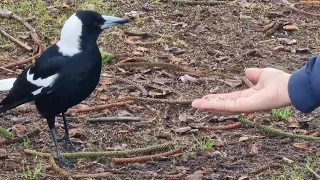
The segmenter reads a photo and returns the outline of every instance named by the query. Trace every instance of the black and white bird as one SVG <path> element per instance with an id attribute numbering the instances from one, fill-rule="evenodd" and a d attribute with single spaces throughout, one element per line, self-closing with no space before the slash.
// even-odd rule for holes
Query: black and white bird
<path id="1" fill-rule="evenodd" d="M 69 164 L 62 157 L 58 148 L 57 143 L 63 141 L 73 146 L 75 144 L 70 139 L 66 120 L 65 113 L 69 108 L 76 105 L 88 97 L 94 90 L 99 81 L 100 77 L 102 62 L 102 58 L 96 41 L 101 32 L 108 27 L 128 23 L 127 19 L 111 16 L 102 15 L 94 11 L 78 11 L 68 18 L 61 30 L 60 40 L 55 44 L 46 49 L 40 57 L 35 62 L 27 68 L 15 79 L 9 79 L 6 81 L 2 81 L 3 89 L 9 91 L 8 95 L 4 98 L 0 104 L 0 114 L 16 107 L 24 103 L 35 101 L 36 108 L 42 117 L 46 118 L 55 147 L 56 154 L 55 158 L 65 164 Z M 58 140 L 55 131 L 55 117 L 61 113 L 64 123 L 65 135 Z"/>

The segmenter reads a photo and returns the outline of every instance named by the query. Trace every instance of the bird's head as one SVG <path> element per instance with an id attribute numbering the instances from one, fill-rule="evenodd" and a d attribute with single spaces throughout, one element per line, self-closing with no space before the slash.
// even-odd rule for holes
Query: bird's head
<path id="1" fill-rule="evenodd" d="M 71 56 L 80 52 L 87 45 L 96 41 L 101 32 L 109 27 L 124 24 L 129 22 L 129 20 L 123 18 L 112 16 L 103 15 L 97 12 L 93 11 L 86 10 L 82 10 L 75 13 L 67 19 L 62 28 L 61 33 L 60 40 L 57 44 L 60 52 L 65 55 Z"/>

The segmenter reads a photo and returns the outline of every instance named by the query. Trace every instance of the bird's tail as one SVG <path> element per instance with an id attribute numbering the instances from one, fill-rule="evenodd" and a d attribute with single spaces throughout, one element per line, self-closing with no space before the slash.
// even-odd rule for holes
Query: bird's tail
<path id="1" fill-rule="evenodd" d="M 25 98 L 26 99 L 24 99 L 17 101 L 10 101 L 12 102 L 5 101 L 5 100 L 0 103 L 0 114 L 1 114 L 20 105 L 29 101 L 29 100 Z"/>
<path id="2" fill-rule="evenodd" d="M 12 88 L 14 83 L 16 79 L 17 78 L 9 78 L 7 79 L 1 79 L 0 82 L 0 91 L 8 91 Z"/>

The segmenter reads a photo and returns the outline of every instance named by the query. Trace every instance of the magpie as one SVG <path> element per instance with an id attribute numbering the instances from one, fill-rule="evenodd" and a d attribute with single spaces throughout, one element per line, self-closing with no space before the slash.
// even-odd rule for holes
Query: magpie
<path id="1" fill-rule="evenodd" d="M 59 41 L 46 49 L 36 61 L 21 72 L 14 81 L 11 88 L 10 83 L 12 79 L 8 81 L 10 86 L 6 87 L 9 91 L 7 95 L 0 103 L 0 114 L 30 101 L 34 101 L 37 109 L 40 115 L 47 120 L 47 122 L 55 148 L 55 159 L 65 165 L 71 163 L 62 157 L 57 144 L 63 140 L 67 146 L 68 143 L 74 148 L 75 143 L 70 139 L 66 120 L 65 113 L 69 108 L 78 104 L 89 96 L 93 92 L 99 81 L 102 65 L 102 58 L 97 44 L 97 40 L 102 31 L 109 27 L 124 24 L 129 22 L 129 20 L 118 17 L 103 15 L 95 11 L 83 10 L 75 13 L 68 18 L 61 29 Z M 55 117 L 60 114 L 63 118 L 65 134 L 62 138 L 58 139 L 55 132 Z"/>

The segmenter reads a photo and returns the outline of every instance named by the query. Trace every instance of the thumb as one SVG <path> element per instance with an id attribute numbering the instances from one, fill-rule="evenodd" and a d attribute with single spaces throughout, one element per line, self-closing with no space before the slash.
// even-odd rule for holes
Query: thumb
<path id="1" fill-rule="evenodd" d="M 245 70 L 245 74 L 247 78 L 251 81 L 256 82 L 259 80 L 261 74 L 264 70 L 265 69 L 257 68 L 248 68 Z"/>

